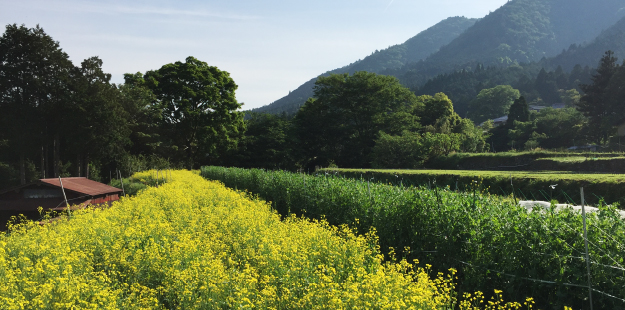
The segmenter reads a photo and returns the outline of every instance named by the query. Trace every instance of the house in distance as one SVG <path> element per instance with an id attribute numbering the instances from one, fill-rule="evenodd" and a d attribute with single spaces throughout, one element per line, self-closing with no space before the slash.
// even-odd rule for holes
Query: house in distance
<path id="1" fill-rule="evenodd" d="M 67 209 L 60 180 L 57 178 L 41 179 L 31 183 L 6 189 L 0 190 L 0 230 L 4 230 L 6 226 L 6 222 L 14 215 L 23 214 L 28 218 L 37 220 L 40 216 L 37 208 L 42 207 L 44 211 L 61 211 Z M 82 177 L 61 178 L 67 201 L 72 210 L 83 208 L 88 205 L 94 205 L 109 204 L 113 201 L 118 200 L 122 190 L 111 186 Z"/>

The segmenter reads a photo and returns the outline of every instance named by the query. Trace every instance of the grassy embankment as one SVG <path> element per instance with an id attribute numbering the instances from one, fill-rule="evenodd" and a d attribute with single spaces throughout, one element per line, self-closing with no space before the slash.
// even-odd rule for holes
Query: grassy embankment
<path id="1" fill-rule="evenodd" d="M 313 218 L 325 218 L 332 224 L 349 224 L 364 233 L 375 226 L 383 251 L 393 247 L 399 255 L 418 259 L 423 263 L 432 264 L 435 270 L 459 269 L 459 292 L 503 290 L 504 299 L 522 301 L 529 296 L 534 297 L 542 309 L 561 309 L 565 305 L 571 305 L 576 309 L 588 306 L 587 272 L 584 257 L 584 239 L 582 235 L 582 217 L 572 211 L 556 212 L 528 212 L 509 198 L 490 195 L 482 191 L 484 187 L 477 183 L 462 192 L 455 192 L 447 188 L 396 186 L 347 178 L 331 173 L 314 176 L 277 171 L 250 170 L 233 168 L 204 167 L 201 174 L 207 178 L 219 180 L 230 187 L 248 191 L 272 202 L 275 209 L 286 217 L 291 212 Z M 625 303 L 604 294 L 625 298 L 625 223 L 611 208 L 605 208 L 600 213 L 588 215 L 592 282 L 593 287 L 602 293 L 593 292 L 594 307 L 604 309 L 625 309 Z"/>

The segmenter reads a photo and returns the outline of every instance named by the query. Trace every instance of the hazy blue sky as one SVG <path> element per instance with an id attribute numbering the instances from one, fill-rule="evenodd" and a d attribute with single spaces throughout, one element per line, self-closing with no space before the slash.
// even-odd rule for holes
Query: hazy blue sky
<path id="1" fill-rule="evenodd" d="M 365 57 L 378 49 L 401 43 L 449 16 L 483 17 L 509 0 L 365 0 L 269 1 L 234 0 L 186 1 L 46 0 L 0 0 L 0 22 L 4 25 L 15 23 L 33 27 L 38 24 L 61 45 L 76 65 L 89 56 L 99 56 L 104 62 L 103 69 L 113 75 L 113 82 L 123 83 L 123 74 L 160 68 L 164 64 L 183 60 L 188 56 L 193 56 L 230 73 L 238 85 L 237 98 L 248 109 L 268 104 L 282 97 L 309 79 L 322 73 L 348 64 Z"/>

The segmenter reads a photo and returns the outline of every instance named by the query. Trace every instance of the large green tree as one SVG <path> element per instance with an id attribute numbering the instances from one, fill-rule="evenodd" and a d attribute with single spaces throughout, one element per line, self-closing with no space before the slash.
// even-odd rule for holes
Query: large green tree
<path id="1" fill-rule="evenodd" d="M 226 164 L 252 168 L 283 169 L 294 169 L 297 156 L 297 142 L 293 134 L 293 128 L 291 120 L 285 113 L 279 115 L 264 113 L 257 113 L 251 112 L 246 122 L 246 127 L 245 136 L 240 143 L 236 154 L 226 161 Z"/>
<path id="2" fill-rule="evenodd" d="M 519 97 L 521 98 L 516 99 L 510 107 L 508 115 L 508 119 L 506 125 L 513 127 L 514 121 L 525 122 L 530 119 L 530 115 L 529 106 L 523 96 Z"/>
<path id="3" fill-rule="evenodd" d="M 608 111 L 607 122 L 612 126 L 618 126 L 625 123 L 625 62 L 619 66 L 615 73 L 614 73 L 606 90 L 605 100 L 607 101 Z"/>
<path id="4" fill-rule="evenodd" d="M 121 99 L 121 103 L 128 115 L 127 123 L 131 131 L 130 139 L 131 141 L 130 153 L 136 155 L 148 156 L 154 154 L 162 155 L 166 153 L 163 149 L 159 126 L 162 122 L 162 109 L 153 92 L 147 86 L 142 73 L 138 72 L 134 74 L 124 74 L 125 83 L 119 86 Z"/>
<path id="5" fill-rule="evenodd" d="M 608 137 L 612 130 L 612 128 L 615 124 L 609 122 L 611 113 L 614 109 L 610 105 L 608 89 L 613 76 L 617 71 L 619 67 L 617 63 L 617 59 L 612 51 L 607 51 L 601 59 L 596 72 L 592 77 L 592 83 L 580 85 L 584 93 L 577 106 L 577 109 L 588 118 L 591 137 L 595 142 L 599 143 L 607 141 Z"/>
<path id="6" fill-rule="evenodd" d="M 495 87 L 481 90 L 475 99 L 470 103 L 468 115 L 470 119 L 477 123 L 483 122 L 489 119 L 497 118 L 507 114 L 511 105 L 516 99 L 520 97 L 520 92 L 509 85 L 500 85 Z"/>
<path id="7" fill-rule="evenodd" d="M 228 72 L 219 69 L 193 57 L 189 57 L 183 62 L 177 62 L 168 64 L 155 71 L 148 71 L 144 77 L 147 85 L 154 93 L 162 108 L 163 133 L 168 140 L 177 159 L 184 160 L 188 168 L 195 168 L 200 164 L 204 164 L 216 160 L 221 151 L 236 143 L 244 129 L 243 114 L 237 110 L 241 107 L 235 96 L 237 86 Z"/>
<path id="8" fill-rule="evenodd" d="M 45 33 L 41 27 L 30 28 L 13 24 L 7 26 L 0 40 L 0 129 L 6 137 L 9 152 L 7 160 L 19 162 L 20 178 L 21 183 L 27 182 L 26 169 L 26 162 L 37 162 L 40 167 L 40 176 L 58 176 L 60 172 L 60 138 L 70 130 L 65 114 L 71 93 L 69 84 L 71 73 L 74 68 L 67 54 L 61 50 L 58 43 Z"/>
<path id="9" fill-rule="evenodd" d="M 82 62 L 71 81 L 73 92 L 66 113 L 66 120 L 72 124 L 72 130 L 66 134 L 66 138 L 68 146 L 67 155 L 71 155 L 74 176 L 90 177 L 89 164 L 101 164 L 106 162 L 117 161 L 125 154 L 130 141 L 129 137 L 131 132 L 129 111 L 125 110 L 119 90 L 114 84 L 110 83 L 111 75 L 102 71 L 102 60 L 97 57 L 90 57 Z"/>
<path id="10" fill-rule="evenodd" d="M 424 106 L 410 90 L 401 85 L 396 78 L 367 72 L 357 72 L 352 75 L 342 74 L 320 77 L 315 84 L 315 98 L 308 100 L 298 113 L 295 120 L 297 124 L 299 135 L 307 162 L 311 164 L 326 165 L 331 162 L 347 167 L 368 167 L 371 161 L 370 154 L 379 131 L 397 134 L 404 130 L 413 130 L 419 127 L 418 116 L 423 110 Z"/>

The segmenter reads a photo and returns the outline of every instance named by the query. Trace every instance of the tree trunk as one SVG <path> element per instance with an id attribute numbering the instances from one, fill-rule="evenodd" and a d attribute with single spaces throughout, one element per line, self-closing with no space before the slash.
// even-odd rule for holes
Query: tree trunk
<path id="1" fill-rule="evenodd" d="M 42 144 L 41 149 L 41 153 L 40 174 L 40 178 L 45 179 L 46 172 L 45 169 L 45 148 Z"/>
<path id="2" fill-rule="evenodd" d="M 50 170 L 50 164 L 49 149 L 48 145 L 44 145 L 44 170 L 45 176 L 49 176 L 51 175 Z"/>
<path id="3" fill-rule="evenodd" d="M 76 177 L 81 177 L 82 167 L 81 155 L 79 154 L 78 153 L 76 160 L 76 169 L 75 173 Z"/>
<path id="4" fill-rule="evenodd" d="M 84 155 L 83 159 L 84 167 L 84 177 L 89 178 L 89 159 L 88 155 Z"/>
<path id="5" fill-rule="evenodd" d="M 60 175 L 60 138 L 58 132 L 54 137 L 54 153 L 53 158 L 54 174 L 54 178 L 58 178 Z"/>
<path id="6" fill-rule="evenodd" d="M 25 167 L 25 159 L 23 154 L 21 154 L 20 157 L 20 164 L 19 162 L 20 168 L 20 184 L 22 185 L 26 184 Z"/>

